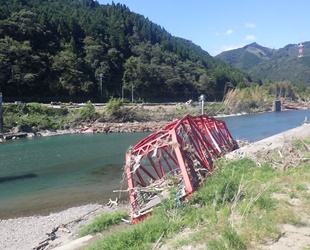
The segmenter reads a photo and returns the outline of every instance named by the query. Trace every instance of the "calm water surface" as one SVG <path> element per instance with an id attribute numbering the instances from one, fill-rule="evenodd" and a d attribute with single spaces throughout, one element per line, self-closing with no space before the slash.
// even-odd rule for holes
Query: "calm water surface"
<path id="1" fill-rule="evenodd" d="M 134 145 L 148 134 L 146 133 L 124 134 L 82 134 L 46 137 L 5 142 L 0 144 L 0 218 L 13 210 L 19 213 L 26 210 L 49 210 L 49 208 L 65 207 L 74 204 L 94 202 L 103 202 L 118 195 L 112 191 L 121 189 L 121 184 L 123 168 L 125 161 L 125 152 L 130 145 Z M 124 181 L 124 188 L 127 188 L 127 183 Z"/>
<path id="2" fill-rule="evenodd" d="M 293 111 L 271 112 L 245 115 L 241 116 L 220 118 L 225 121 L 228 128 L 235 140 L 236 139 L 246 139 L 250 141 L 258 141 L 284 131 L 300 126 L 303 122 L 306 116 L 310 123 L 310 110 L 291 110 Z"/>
<path id="3" fill-rule="evenodd" d="M 80 204 L 94 202 L 105 202 L 109 198 L 116 197 L 120 195 L 112 191 L 121 189 L 123 168 L 125 161 L 125 153 L 130 145 L 135 145 L 149 133 L 123 133 L 121 134 L 79 134 L 18 140 L 0 143 L 0 219 L 16 215 L 23 215 L 53 210 Z M 305 117 L 310 117 L 310 110 L 289 111 L 265 113 L 223 118 L 232 135 L 236 139 L 247 139 L 251 141 L 259 140 L 301 125 Z M 123 188 L 127 188 L 125 180 Z"/>

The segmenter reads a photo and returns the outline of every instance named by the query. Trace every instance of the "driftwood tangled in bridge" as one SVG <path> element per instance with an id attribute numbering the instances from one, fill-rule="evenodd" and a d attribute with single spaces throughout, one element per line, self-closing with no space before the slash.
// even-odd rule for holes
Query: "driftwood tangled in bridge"
<path id="1" fill-rule="evenodd" d="M 226 126 L 225 122 L 208 116 L 203 115 L 195 117 L 186 115 L 180 119 L 168 124 L 165 128 L 150 135 L 128 150 L 126 154 L 126 170 L 130 202 L 132 209 L 132 218 L 134 222 L 140 221 L 151 212 L 154 206 L 160 204 L 162 198 L 167 197 L 169 187 L 175 188 L 177 199 L 183 199 L 198 189 L 213 170 L 213 160 L 232 150 L 237 146 Z"/>

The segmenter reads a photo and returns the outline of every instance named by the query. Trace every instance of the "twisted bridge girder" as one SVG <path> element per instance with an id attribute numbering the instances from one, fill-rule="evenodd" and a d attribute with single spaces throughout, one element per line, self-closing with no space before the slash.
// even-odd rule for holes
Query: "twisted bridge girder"
<path id="1" fill-rule="evenodd" d="M 170 123 L 163 129 L 149 135 L 127 151 L 126 156 L 126 170 L 130 202 L 132 209 L 132 218 L 135 223 L 144 218 L 154 207 L 160 203 L 161 198 L 165 196 L 165 191 L 170 184 L 173 177 L 177 183 L 176 191 L 181 198 L 189 195 L 199 188 L 206 178 L 214 170 L 213 161 L 222 155 L 233 150 L 236 145 L 229 131 L 226 126 L 225 122 L 205 115 L 194 117 L 190 115 L 185 115 L 180 119 Z"/>

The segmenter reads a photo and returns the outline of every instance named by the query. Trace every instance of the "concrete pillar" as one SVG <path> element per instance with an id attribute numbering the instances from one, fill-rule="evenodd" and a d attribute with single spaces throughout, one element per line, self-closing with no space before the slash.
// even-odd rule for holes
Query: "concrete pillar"
<path id="1" fill-rule="evenodd" d="M 281 111 L 281 101 L 277 100 L 273 102 L 273 111 Z"/>

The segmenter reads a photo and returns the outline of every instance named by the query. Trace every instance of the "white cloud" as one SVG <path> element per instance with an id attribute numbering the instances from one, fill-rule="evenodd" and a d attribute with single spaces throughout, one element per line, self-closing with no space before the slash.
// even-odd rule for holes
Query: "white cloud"
<path id="1" fill-rule="evenodd" d="M 246 45 L 243 44 L 237 44 L 233 45 L 226 45 L 222 46 L 223 50 L 221 51 L 227 51 L 237 49 L 242 47 Z"/>
<path id="2" fill-rule="evenodd" d="M 256 28 L 256 24 L 250 23 L 246 23 L 245 26 L 247 28 Z"/>
<path id="3" fill-rule="evenodd" d="M 247 35 L 245 39 L 247 41 L 251 41 L 256 40 L 256 36 L 252 35 Z"/>
<path id="4" fill-rule="evenodd" d="M 229 45 L 223 45 L 213 49 L 213 50 L 209 52 L 208 50 L 208 52 L 213 56 L 215 56 L 221 53 L 222 52 L 236 49 L 244 47 L 246 44 L 242 43 L 244 44 L 237 44 L 233 45 L 235 44 Z"/>
<path id="5" fill-rule="evenodd" d="M 218 36 L 227 35 L 231 35 L 234 31 L 232 29 L 228 29 L 225 33 L 216 32 L 215 35 Z"/>
<path id="6" fill-rule="evenodd" d="M 233 33 L 233 30 L 232 29 L 228 29 L 226 32 L 226 35 L 229 35 Z"/>

